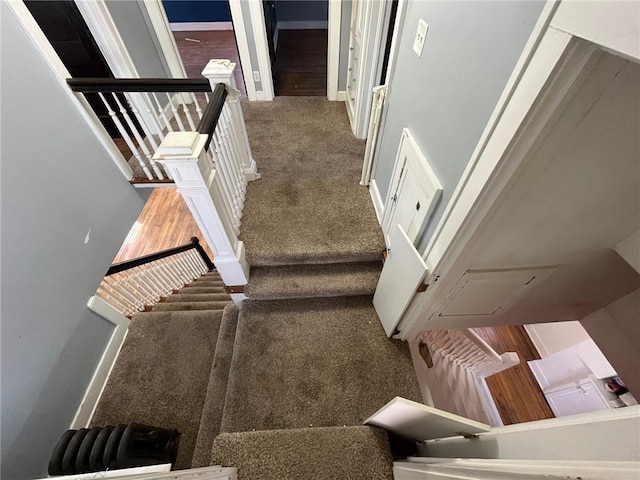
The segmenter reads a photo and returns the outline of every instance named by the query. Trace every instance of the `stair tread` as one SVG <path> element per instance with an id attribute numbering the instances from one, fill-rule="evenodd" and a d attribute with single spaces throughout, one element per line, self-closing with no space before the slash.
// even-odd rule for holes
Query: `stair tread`
<path id="1" fill-rule="evenodd" d="M 245 293 L 249 298 L 262 300 L 271 299 L 372 295 L 375 291 L 382 266 L 380 261 L 366 262 L 311 265 L 307 264 L 270 267 L 252 267 L 249 283 L 245 288 Z"/>
<path id="2" fill-rule="evenodd" d="M 230 302 L 220 301 L 213 301 L 209 302 L 171 302 L 159 303 L 153 306 L 153 311 L 179 311 L 202 310 L 221 310 Z"/>
<path id="3" fill-rule="evenodd" d="M 220 432 L 221 423 L 231 362 L 234 346 L 239 310 L 235 304 L 231 303 L 224 308 L 222 320 L 214 353 L 213 362 L 202 411 L 198 433 L 192 461 L 192 468 L 196 468 L 209 466 L 213 441 Z"/>
<path id="4" fill-rule="evenodd" d="M 183 293 L 185 290 L 181 290 L 179 293 L 170 295 L 167 299 L 167 302 L 199 302 L 222 301 L 232 301 L 229 295 L 225 293 L 219 293 L 215 294 L 207 293 Z"/>
<path id="5" fill-rule="evenodd" d="M 286 480 L 338 478 L 356 480 L 389 480 L 393 478 L 392 467 L 393 463 L 386 432 L 378 428 L 365 426 L 352 426 L 350 427 L 332 427 L 224 433 L 216 438 L 213 445 L 211 465 L 234 466 L 238 468 L 239 479 L 247 480 L 272 479 Z"/>
<path id="6" fill-rule="evenodd" d="M 228 295 L 223 287 L 205 287 L 189 286 L 181 289 L 179 294 L 223 294 Z"/>

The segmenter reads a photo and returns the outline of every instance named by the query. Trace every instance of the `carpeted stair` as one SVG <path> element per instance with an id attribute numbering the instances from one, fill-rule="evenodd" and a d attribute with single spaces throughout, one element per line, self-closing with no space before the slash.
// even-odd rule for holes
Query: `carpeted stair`
<path id="1" fill-rule="evenodd" d="M 203 297 L 189 302 L 172 301 L 173 294 L 163 303 L 157 304 L 151 312 L 141 312 L 133 316 L 126 338 L 92 419 L 92 426 L 125 423 L 141 423 L 179 430 L 182 434 L 178 451 L 177 468 L 190 468 L 200 426 L 200 421 L 213 371 L 219 369 L 217 365 L 230 363 L 231 354 L 228 347 L 226 360 L 221 357 L 225 350 L 217 345 L 234 334 L 229 332 L 229 319 L 222 313 L 225 306 L 235 308 L 228 295 L 222 300 L 223 290 L 218 272 L 211 272 L 185 287 L 176 296 Z M 157 307 L 191 305 L 189 309 L 167 311 Z M 218 301 L 206 301 L 205 296 L 214 296 Z M 185 293 L 195 289 L 197 294 Z"/>

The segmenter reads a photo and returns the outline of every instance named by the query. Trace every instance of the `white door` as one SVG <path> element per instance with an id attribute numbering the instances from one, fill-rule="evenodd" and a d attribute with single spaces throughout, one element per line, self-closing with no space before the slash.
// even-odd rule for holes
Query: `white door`
<path id="1" fill-rule="evenodd" d="M 364 423 L 385 429 L 405 438 L 422 441 L 460 436 L 471 436 L 491 430 L 491 426 L 429 406 L 399 397 L 395 398 L 367 419 Z"/>
<path id="2" fill-rule="evenodd" d="M 401 138 L 391 181 L 391 187 L 385 203 L 386 208 L 382 226 L 387 242 L 391 231 L 395 225 L 400 225 L 414 244 L 417 241 L 433 211 L 442 192 L 442 187 L 419 146 L 408 129 L 404 128 Z"/>
<path id="3" fill-rule="evenodd" d="M 373 299 L 373 304 L 386 333 L 390 337 L 394 334 L 396 327 L 414 295 L 428 273 L 427 266 L 411 240 L 400 225 L 396 225 L 391 232 L 388 245 L 388 252 Z"/>

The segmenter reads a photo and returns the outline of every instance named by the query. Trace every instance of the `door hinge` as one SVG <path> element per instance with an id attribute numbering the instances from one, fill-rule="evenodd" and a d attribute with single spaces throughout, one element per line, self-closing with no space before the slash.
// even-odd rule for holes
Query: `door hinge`
<path id="1" fill-rule="evenodd" d="M 394 194 L 391 198 L 392 201 L 395 202 L 396 202 L 398 197 L 397 198 L 397 194 Z"/>
<path id="2" fill-rule="evenodd" d="M 462 436 L 466 439 L 474 439 L 478 438 L 478 435 L 476 434 L 471 433 L 462 431 L 455 432 L 456 435 L 458 435 Z"/>
<path id="3" fill-rule="evenodd" d="M 417 288 L 417 293 L 421 293 L 426 291 L 428 288 L 429 284 L 424 282 L 422 282 Z"/>

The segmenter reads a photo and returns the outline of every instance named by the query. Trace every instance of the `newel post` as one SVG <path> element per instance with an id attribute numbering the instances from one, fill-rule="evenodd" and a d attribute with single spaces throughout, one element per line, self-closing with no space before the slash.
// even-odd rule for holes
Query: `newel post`
<path id="1" fill-rule="evenodd" d="M 255 161 L 252 155 L 240 102 L 241 95 L 237 87 L 234 75 L 236 64 L 230 60 L 218 59 L 209 60 L 201 74 L 208 79 L 211 85 L 212 92 L 216 85 L 220 83 L 227 85 L 227 98 L 225 103 L 230 113 L 234 133 L 237 137 L 238 144 L 242 147 L 241 155 L 242 155 L 241 161 L 243 172 L 247 181 L 256 180 L 260 178 Z"/>
<path id="2" fill-rule="evenodd" d="M 232 221 L 223 206 L 223 193 L 220 187 L 220 179 L 213 163 L 207 155 L 204 148 L 207 136 L 194 132 L 169 132 L 158 148 L 153 158 L 164 166 L 170 174 L 206 240 L 214 254 L 213 262 L 226 286 L 241 291 L 249 277 L 249 266 L 246 260 L 244 245 L 236 236 Z M 231 295 L 235 302 L 241 301 L 246 297 L 241 293 Z"/>

